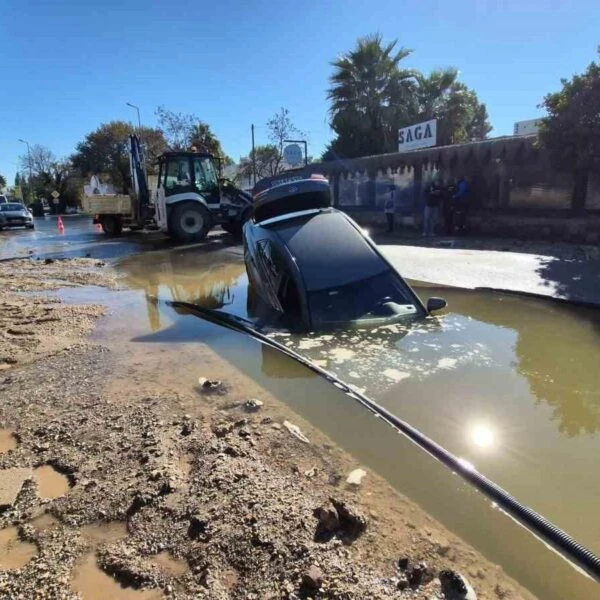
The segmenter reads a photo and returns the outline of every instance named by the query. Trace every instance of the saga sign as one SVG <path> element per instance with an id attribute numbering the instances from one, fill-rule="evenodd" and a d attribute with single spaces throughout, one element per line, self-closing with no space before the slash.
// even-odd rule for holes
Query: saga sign
<path id="1" fill-rule="evenodd" d="M 436 146 L 437 121 L 434 119 L 429 121 L 417 124 L 407 127 L 398 130 L 398 148 L 399 152 L 408 151 L 423 148 Z"/>

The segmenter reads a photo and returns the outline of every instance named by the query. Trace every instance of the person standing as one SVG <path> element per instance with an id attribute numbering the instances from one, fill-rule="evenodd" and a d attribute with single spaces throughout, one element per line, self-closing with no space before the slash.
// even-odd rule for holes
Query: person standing
<path id="1" fill-rule="evenodd" d="M 461 234 L 466 232 L 468 206 L 469 186 L 464 176 L 462 176 L 458 179 L 456 192 L 453 197 L 453 205 L 455 217 L 455 222 L 457 233 Z"/>
<path id="2" fill-rule="evenodd" d="M 384 212 L 386 217 L 387 223 L 387 232 L 392 233 L 394 229 L 395 198 L 395 186 L 390 186 L 388 197 L 386 198 L 384 206 Z"/>
<path id="3" fill-rule="evenodd" d="M 454 208 L 453 204 L 454 202 L 453 198 L 456 191 L 456 187 L 454 183 L 449 183 L 443 191 L 442 208 L 444 224 L 444 231 L 446 236 L 452 236 L 454 232 Z"/>
<path id="4" fill-rule="evenodd" d="M 425 201 L 423 231 L 423 236 L 427 237 L 431 237 L 435 236 L 435 230 L 438 219 L 438 214 L 442 199 L 442 190 L 440 186 L 437 182 L 433 182 L 430 187 Z"/>

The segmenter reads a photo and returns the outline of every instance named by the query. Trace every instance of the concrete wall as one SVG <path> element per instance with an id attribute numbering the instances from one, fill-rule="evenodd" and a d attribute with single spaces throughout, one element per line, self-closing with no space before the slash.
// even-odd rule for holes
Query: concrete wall
<path id="1" fill-rule="evenodd" d="M 405 153 L 388 154 L 311 164 L 305 167 L 259 183 L 258 187 L 267 187 L 282 178 L 301 178 L 312 173 L 320 173 L 328 177 L 331 184 L 334 205 L 350 214 L 358 221 L 366 225 L 377 226 L 384 223 L 383 205 L 391 187 L 395 189 L 395 202 L 398 221 L 405 225 L 418 227 L 422 217 L 425 190 L 433 179 L 446 183 L 457 180 L 461 176 L 467 177 L 471 191 L 469 221 L 473 232 L 479 233 L 598 243 L 600 236 L 600 174 L 590 175 L 583 204 L 574 201 L 574 176 L 567 172 L 558 172 L 551 167 L 548 156 L 537 148 L 535 136 L 510 136 L 455 146 L 439 147 Z"/>

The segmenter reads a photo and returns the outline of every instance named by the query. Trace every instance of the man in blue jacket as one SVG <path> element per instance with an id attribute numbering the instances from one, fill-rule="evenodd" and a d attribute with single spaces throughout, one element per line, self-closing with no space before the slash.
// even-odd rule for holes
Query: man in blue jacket
<path id="1" fill-rule="evenodd" d="M 469 186 L 464 176 L 461 176 L 457 182 L 456 191 L 453 197 L 453 204 L 456 229 L 458 233 L 464 233 L 466 228 L 466 224 L 468 208 L 469 194 Z"/>

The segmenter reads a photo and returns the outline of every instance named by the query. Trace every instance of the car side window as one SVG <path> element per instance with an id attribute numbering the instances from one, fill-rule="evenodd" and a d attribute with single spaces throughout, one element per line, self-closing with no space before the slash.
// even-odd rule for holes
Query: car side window
<path id="1" fill-rule="evenodd" d="M 279 249 L 269 240 L 263 240 L 257 243 L 257 255 L 269 277 L 268 284 L 272 295 L 275 300 L 277 309 L 282 311 L 286 316 L 295 318 L 300 316 L 301 306 L 298 290 L 293 277 Z"/>

